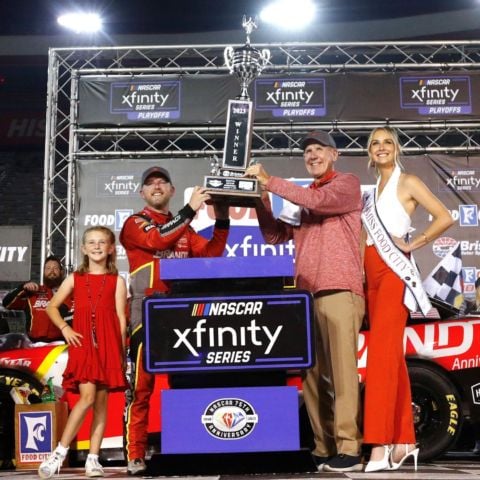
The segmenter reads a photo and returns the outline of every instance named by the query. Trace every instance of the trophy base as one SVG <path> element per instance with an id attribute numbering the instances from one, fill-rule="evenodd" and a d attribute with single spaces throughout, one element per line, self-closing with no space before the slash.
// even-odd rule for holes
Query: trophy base
<path id="1" fill-rule="evenodd" d="M 258 181 L 254 179 L 242 177 L 205 176 L 204 181 L 204 186 L 212 197 L 212 201 L 218 201 L 225 202 L 232 206 L 254 207 L 259 200 L 261 195 L 258 186 Z"/>

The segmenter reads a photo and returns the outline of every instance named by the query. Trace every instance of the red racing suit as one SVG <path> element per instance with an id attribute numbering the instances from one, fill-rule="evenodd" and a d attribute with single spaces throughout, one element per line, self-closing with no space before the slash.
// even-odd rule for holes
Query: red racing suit
<path id="1" fill-rule="evenodd" d="M 144 371 L 142 353 L 142 299 L 154 292 L 169 292 L 169 284 L 161 280 L 159 259 L 221 256 L 225 248 L 229 229 L 229 220 L 216 220 L 212 238 L 209 240 L 198 234 L 189 225 L 196 213 L 187 203 L 174 218 L 171 213 L 163 214 L 146 207 L 126 220 L 120 234 L 120 242 L 125 247 L 130 266 L 130 357 L 133 363 L 132 388 L 133 389 L 131 402 L 127 409 L 125 444 L 128 461 L 144 457 L 147 446 L 149 402 L 154 386 L 155 376 Z"/>
<path id="2" fill-rule="evenodd" d="M 13 290 L 6 295 L 3 300 L 3 306 L 9 310 L 24 310 L 26 319 L 26 332 L 29 338 L 34 342 L 47 342 L 59 340 L 64 340 L 60 330 L 55 326 L 46 313 L 46 306 L 53 296 L 54 293 L 51 288 L 41 284 L 36 292 L 30 292 L 23 289 L 23 284 L 21 286 Z M 68 313 L 73 303 L 69 298 L 66 304 L 62 305 L 60 312 L 64 318 Z"/>

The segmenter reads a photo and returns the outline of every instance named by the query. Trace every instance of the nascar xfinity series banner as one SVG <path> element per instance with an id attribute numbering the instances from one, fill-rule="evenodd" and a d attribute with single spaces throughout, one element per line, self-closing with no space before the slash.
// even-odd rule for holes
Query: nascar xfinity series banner
<path id="1" fill-rule="evenodd" d="M 313 310 L 310 293 L 296 290 L 295 293 L 287 293 L 256 295 L 252 294 L 220 296 L 191 296 L 168 298 L 149 297 L 144 301 L 145 369 L 151 373 L 233 370 L 300 369 L 308 368 L 314 363 L 313 352 Z M 229 259 L 225 259 L 226 268 Z"/>
<path id="2" fill-rule="evenodd" d="M 254 117 L 256 122 L 315 121 L 339 120 L 344 121 L 389 119 L 394 120 L 461 119 L 480 115 L 480 74 L 474 73 L 437 74 L 439 72 L 405 73 L 348 73 L 333 74 L 263 75 L 250 84 L 250 95 L 254 104 Z M 238 96 L 238 80 L 233 75 L 165 75 L 161 76 L 86 76 L 81 78 L 79 84 L 79 125 L 84 126 L 122 126 L 143 124 L 225 124 L 228 100 Z"/>
<path id="3" fill-rule="evenodd" d="M 189 200 L 193 186 L 202 184 L 203 177 L 210 171 L 210 158 L 192 158 L 188 159 L 137 160 L 133 159 L 83 160 L 78 161 L 78 209 L 76 239 L 80 238 L 85 228 L 96 225 L 107 225 L 118 235 L 126 218 L 143 207 L 144 203 L 140 196 L 141 174 L 148 166 L 157 165 L 168 168 L 177 191 L 171 203 L 171 209 L 174 214 Z M 474 157 L 437 155 L 407 156 L 403 160 L 406 170 L 419 176 L 445 204 L 456 222 L 443 236 L 419 250 L 415 256 L 424 279 L 458 240 L 461 244 L 463 263 L 464 290 L 467 295 L 474 295 L 474 283 L 480 269 L 479 211 L 480 197 L 480 157 Z M 278 245 L 266 245 L 259 229 L 255 210 L 247 207 L 230 207 L 231 227 L 224 257 L 246 257 L 285 256 L 294 260 L 294 246 L 292 241 Z M 306 174 L 303 159 L 299 157 L 262 158 L 262 163 L 270 174 L 289 179 L 301 186 L 308 186 L 312 181 Z M 368 188 L 375 184 L 373 173 L 367 169 L 367 157 L 357 157 L 341 156 L 335 165 L 338 170 L 352 172 L 360 178 L 363 188 Z M 204 205 L 199 211 L 191 225 L 199 232 L 210 238 L 215 219 L 212 207 Z M 432 219 L 420 207 L 413 219 L 414 235 L 425 230 Z M 124 250 L 119 244 L 117 248 L 119 269 L 127 276 L 128 264 Z M 273 195 L 272 199 L 274 215 L 279 214 L 284 205 L 283 200 Z"/>

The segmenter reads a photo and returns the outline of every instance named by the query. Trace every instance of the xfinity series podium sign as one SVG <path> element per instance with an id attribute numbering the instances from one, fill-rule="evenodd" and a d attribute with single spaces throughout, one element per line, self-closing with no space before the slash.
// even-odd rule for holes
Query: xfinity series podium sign
<path id="1" fill-rule="evenodd" d="M 313 332 L 311 295 L 307 292 L 298 290 L 292 293 L 253 295 L 166 297 L 148 297 L 144 300 L 145 352 L 145 368 L 149 373 L 208 371 L 222 370 L 283 369 L 309 368 L 313 363 Z"/>

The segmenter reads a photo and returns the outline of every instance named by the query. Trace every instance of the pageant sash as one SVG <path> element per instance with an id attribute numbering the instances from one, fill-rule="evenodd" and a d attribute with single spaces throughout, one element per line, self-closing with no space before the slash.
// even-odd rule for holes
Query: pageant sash
<path id="1" fill-rule="evenodd" d="M 424 289 L 423 290 L 422 282 L 414 261 L 409 259 L 395 244 L 386 230 L 377 213 L 375 202 L 375 189 L 364 194 L 364 204 L 361 216 L 363 224 L 374 243 L 379 254 L 392 271 L 404 282 L 407 288 L 405 291 L 404 303 L 411 312 L 417 311 L 417 306 L 425 316 L 432 306 Z"/>

